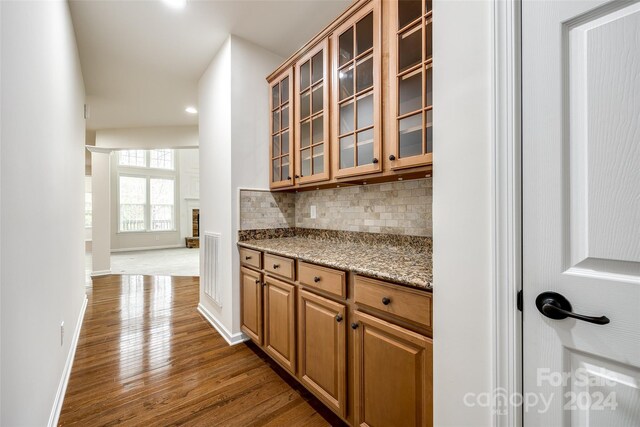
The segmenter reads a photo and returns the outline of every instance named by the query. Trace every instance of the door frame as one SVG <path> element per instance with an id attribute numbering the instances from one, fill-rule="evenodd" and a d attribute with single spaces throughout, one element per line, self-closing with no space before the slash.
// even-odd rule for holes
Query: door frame
<path id="1" fill-rule="evenodd" d="M 494 228 L 493 233 L 493 299 L 495 308 L 492 320 L 494 339 L 494 371 L 494 398 L 499 404 L 512 396 L 523 395 L 522 382 L 522 317 L 518 307 L 518 294 L 522 287 L 522 141 L 521 125 L 522 117 L 521 92 L 521 10 L 522 0 L 493 0 L 493 18 L 494 66 L 493 75 L 494 95 L 493 128 L 494 136 L 492 182 L 493 211 L 492 216 Z M 494 426 L 522 426 L 523 408 L 507 404 L 494 407 Z"/>

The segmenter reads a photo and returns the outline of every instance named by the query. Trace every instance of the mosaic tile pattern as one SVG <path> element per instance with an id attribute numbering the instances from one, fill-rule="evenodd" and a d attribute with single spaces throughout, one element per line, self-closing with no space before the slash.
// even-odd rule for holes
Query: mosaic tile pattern
<path id="1" fill-rule="evenodd" d="M 295 226 L 295 193 L 289 193 L 249 190 L 241 190 L 240 195 L 240 230 L 250 230 L 280 228 L 287 228 Z"/>

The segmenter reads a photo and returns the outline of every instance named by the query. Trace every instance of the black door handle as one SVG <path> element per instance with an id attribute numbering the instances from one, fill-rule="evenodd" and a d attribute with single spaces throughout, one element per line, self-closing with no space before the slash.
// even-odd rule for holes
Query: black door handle
<path id="1" fill-rule="evenodd" d="M 602 325 L 610 323 L 610 319 L 605 316 L 595 317 L 577 314 L 572 312 L 572 308 L 570 303 L 563 295 L 550 291 L 540 293 L 536 299 L 536 306 L 543 315 L 549 318 L 557 320 L 565 319 L 569 317 L 595 324 Z"/>

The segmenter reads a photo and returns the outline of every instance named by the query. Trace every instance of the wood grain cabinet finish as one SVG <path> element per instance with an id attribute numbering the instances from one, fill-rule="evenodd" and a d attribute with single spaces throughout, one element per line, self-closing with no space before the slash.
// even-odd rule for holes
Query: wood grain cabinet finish
<path id="1" fill-rule="evenodd" d="M 296 371 L 295 321 L 296 291 L 295 286 L 267 276 L 264 279 L 265 286 L 264 293 L 264 347 L 266 352 L 275 360 L 286 369 L 295 375 Z"/>
<path id="2" fill-rule="evenodd" d="M 366 306 L 427 328 L 431 329 L 432 324 L 431 320 L 432 316 L 432 294 L 398 286 L 378 280 L 360 276 L 355 276 L 354 283 L 354 302 L 360 306 Z"/>
<path id="3" fill-rule="evenodd" d="M 331 103 L 332 117 L 332 144 L 333 174 L 337 178 L 378 172 L 382 170 L 381 151 L 381 29 L 380 2 L 374 0 L 354 14 L 351 18 L 336 28 L 331 38 L 333 79 Z"/>
<path id="4" fill-rule="evenodd" d="M 298 266 L 298 279 L 299 283 L 305 286 L 326 292 L 342 298 L 346 298 L 346 272 L 299 261 Z"/>
<path id="5" fill-rule="evenodd" d="M 262 262 L 261 264 L 262 259 L 261 252 L 245 248 L 241 248 L 239 252 L 240 258 L 240 262 L 245 265 L 258 269 L 262 269 Z"/>
<path id="6" fill-rule="evenodd" d="M 293 127 L 294 113 L 291 98 L 293 86 L 293 68 L 287 68 L 270 83 L 270 168 L 270 188 L 274 189 L 294 186 L 295 182 L 293 174 L 294 157 L 293 148 Z"/>
<path id="7" fill-rule="evenodd" d="M 330 178 L 329 161 L 329 90 L 330 86 L 329 59 L 329 44 L 327 38 L 299 59 L 295 66 L 295 153 L 295 178 L 297 183 L 302 184 L 326 180 Z"/>
<path id="8" fill-rule="evenodd" d="M 404 427 L 432 425 L 432 354 L 433 344 L 431 339 L 363 313 L 356 311 L 353 317 L 355 328 L 354 363 L 356 372 L 355 377 L 355 421 L 357 426 L 400 426 Z"/>
<path id="9" fill-rule="evenodd" d="M 240 275 L 241 293 L 241 330 L 252 340 L 258 345 L 262 345 L 263 329 L 263 313 L 262 309 L 263 299 L 262 297 L 263 293 L 262 274 L 242 266 Z"/>
<path id="10" fill-rule="evenodd" d="M 432 164 L 433 133 L 433 116 L 432 89 L 433 85 L 432 60 L 432 19 L 431 0 L 391 0 L 388 5 L 389 9 L 389 23 L 391 27 L 389 43 L 389 58 L 390 102 L 392 106 L 391 129 L 390 137 L 386 141 L 386 149 L 391 170 Z"/>
<path id="11" fill-rule="evenodd" d="M 264 254 L 264 270 L 269 273 L 277 275 L 290 280 L 294 280 L 295 276 L 295 263 L 292 259 L 270 254 Z"/>
<path id="12" fill-rule="evenodd" d="M 346 417 L 346 392 L 347 384 L 346 361 L 346 306 L 304 290 L 300 290 L 298 308 L 299 312 L 298 319 L 299 330 L 298 335 L 299 359 L 300 363 L 299 374 L 302 383 L 329 407 L 342 417 Z"/>

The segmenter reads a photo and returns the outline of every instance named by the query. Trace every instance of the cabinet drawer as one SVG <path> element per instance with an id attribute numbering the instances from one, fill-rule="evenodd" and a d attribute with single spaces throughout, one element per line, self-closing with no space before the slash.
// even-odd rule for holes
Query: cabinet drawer
<path id="1" fill-rule="evenodd" d="M 346 276 L 345 272 L 300 261 L 298 264 L 299 269 L 298 274 L 299 282 L 303 285 L 321 290 L 343 298 L 346 298 Z"/>
<path id="2" fill-rule="evenodd" d="M 373 308 L 399 317 L 428 328 L 432 327 L 432 296 L 431 294 L 401 287 L 377 280 L 359 276 L 355 276 L 354 289 L 354 299 L 355 303 Z"/>
<path id="3" fill-rule="evenodd" d="M 240 248 L 239 252 L 240 256 L 240 262 L 245 265 L 253 267 L 257 269 L 262 269 L 261 260 L 261 252 L 245 248 Z"/>
<path id="4" fill-rule="evenodd" d="M 267 272 L 278 275 L 291 280 L 294 280 L 294 271 L 295 269 L 293 260 L 288 258 L 278 256 L 270 254 L 264 254 L 264 270 Z"/>

